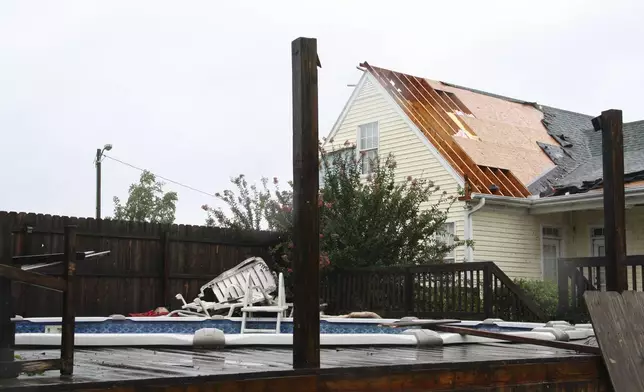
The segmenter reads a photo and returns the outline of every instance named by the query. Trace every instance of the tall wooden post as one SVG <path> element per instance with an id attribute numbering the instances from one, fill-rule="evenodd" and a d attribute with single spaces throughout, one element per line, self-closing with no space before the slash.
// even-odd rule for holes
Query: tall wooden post
<path id="1" fill-rule="evenodd" d="M 75 315 L 74 302 L 74 286 L 76 263 L 76 226 L 68 226 L 64 227 L 64 271 L 66 282 L 66 289 L 63 294 L 63 309 L 62 326 L 61 357 L 62 361 L 61 368 L 61 376 L 71 376 L 73 372 L 74 344 Z"/>
<path id="2" fill-rule="evenodd" d="M 294 273 L 294 302 L 293 363 L 294 368 L 316 368 L 320 366 L 319 344 L 320 340 L 319 293 L 319 235 L 318 204 L 318 111 L 317 44 L 316 39 L 298 38 L 292 42 L 293 133 L 293 178 L 294 246 L 293 251 Z"/>
<path id="3" fill-rule="evenodd" d="M 11 319 L 14 315 L 13 313 L 11 289 L 11 280 L 4 277 L 0 277 L 0 379 L 17 377 L 19 372 L 10 365 L 14 360 L 15 326 Z M 0 264 L 4 264 L 11 265 L 11 259 L 0 253 Z"/>
<path id="4" fill-rule="evenodd" d="M 14 359 L 15 325 L 10 319 L 15 316 L 12 301 L 12 283 L 10 279 L 0 276 L 0 379 L 18 377 L 19 371 L 11 366 Z M 12 258 L 11 250 L 12 236 L 11 231 L 13 221 L 8 220 L 6 214 L 0 213 L 2 220 L 0 220 L 0 264 L 12 265 Z"/>
<path id="5" fill-rule="evenodd" d="M 622 122 L 622 110 L 607 110 L 592 121 L 596 131 L 602 131 L 603 177 L 604 214 L 604 229 L 606 257 L 609 262 L 606 271 L 606 286 L 608 291 L 616 291 L 621 292 L 628 289 L 626 264 L 625 209 L 624 178 L 624 166 Z"/>

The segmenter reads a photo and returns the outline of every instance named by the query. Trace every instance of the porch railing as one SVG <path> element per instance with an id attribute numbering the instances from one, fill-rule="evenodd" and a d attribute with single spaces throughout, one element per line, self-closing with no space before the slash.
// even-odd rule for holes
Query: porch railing
<path id="1" fill-rule="evenodd" d="M 383 317 L 392 318 L 411 316 L 422 318 L 450 318 L 480 320 L 487 318 L 499 318 L 509 321 L 544 321 L 547 317 L 535 302 L 502 271 L 492 262 L 462 263 L 335 271 L 322 282 L 322 298 L 328 305 L 328 312 L 332 314 L 343 314 L 355 311 L 373 311 Z"/>
<path id="2" fill-rule="evenodd" d="M 588 257 L 584 258 L 563 258 L 558 260 L 558 301 L 559 313 L 564 316 L 576 317 L 579 322 L 585 317 L 586 313 L 583 297 L 584 292 L 588 290 L 606 291 L 606 280 L 605 273 L 609 260 L 605 257 Z M 638 291 L 644 291 L 644 255 L 633 255 L 626 258 L 629 290 Z"/>

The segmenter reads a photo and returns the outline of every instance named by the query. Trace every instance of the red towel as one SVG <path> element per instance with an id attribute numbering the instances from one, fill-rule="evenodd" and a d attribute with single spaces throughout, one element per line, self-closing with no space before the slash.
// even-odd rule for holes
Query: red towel
<path id="1" fill-rule="evenodd" d="M 143 313 L 130 313 L 129 316 L 132 317 L 149 317 L 164 316 L 169 314 L 169 312 L 159 312 L 156 310 L 150 310 L 150 311 Z"/>

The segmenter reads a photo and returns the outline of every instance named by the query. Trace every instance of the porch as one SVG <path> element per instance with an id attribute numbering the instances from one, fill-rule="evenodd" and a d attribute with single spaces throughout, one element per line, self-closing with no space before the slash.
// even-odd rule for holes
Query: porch
<path id="1" fill-rule="evenodd" d="M 601 194 L 595 195 L 584 194 L 585 199 L 579 199 L 579 195 L 571 195 L 520 201 L 488 195 L 485 199 L 485 206 L 472 216 L 473 226 L 474 258 L 481 260 L 493 260 L 510 278 L 542 279 L 557 283 L 557 260 L 561 258 L 599 257 L 605 256 L 604 219 Z M 638 194 L 631 192 L 626 198 L 626 238 L 628 254 L 644 254 L 644 199 Z"/>

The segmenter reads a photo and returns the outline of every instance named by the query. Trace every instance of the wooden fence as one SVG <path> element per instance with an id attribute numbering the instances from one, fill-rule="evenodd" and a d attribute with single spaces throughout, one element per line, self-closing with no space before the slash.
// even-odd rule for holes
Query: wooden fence
<path id="1" fill-rule="evenodd" d="M 606 280 L 605 273 L 609 260 L 605 257 L 587 257 L 583 258 L 563 258 L 558 260 L 558 308 L 561 315 L 576 322 L 582 322 L 589 321 L 583 297 L 584 292 L 588 290 L 595 290 L 606 291 Z M 644 291 L 644 255 L 633 255 L 626 257 L 629 290 L 638 291 Z"/>
<path id="2" fill-rule="evenodd" d="M 507 321 L 547 321 L 547 316 L 532 299 L 492 262 L 465 263 L 396 267 L 343 271 L 330 275 L 323 281 L 321 293 L 328 306 L 328 314 L 342 314 L 354 311 L 373 311 L 384 317 L 398 318 L 405 316 L 413 316 L 421 318 L 451 318 L 481 320 L 487 318 L 500 318 Z"/>
<path id="3" fill-rule="evenodd" d="M 75 290 L 77 316 L 103 316 L 143 312 L 162 306 L 175 309 L 179 303 L 174 297 L 179 292 L 187 298 L 195 298 L 201 285 L 250 256 L 259 256 L 270 262 L 269 247 L 277 242 L 279 238 L 272 232 L 238 232 L 200 226 L 155 224 L 121 221 L 101 220 L 34 214 L 0 212 L 0 259 L 14 255 L 44 254 L 63 251 L 63 228 L 66 223 L 78 225 L 77 251 L 95 251 L 110 250 L 111 254 L 107 257 L 79 262 L 76 270 L 77 280 Z M 45 290 L 36 287 L 15 283 L 13 287 L 14 312 L 25 317 L 60 316 L 62 307 L 60 296 L 50 294 Z M 47 267 L 37 270 L 42 273 L 60 275 L 63 269 L 59 267 Z"/>
<path id="4" fill-rule="evenodd" d="M 160 306 L 175 310 L 180 303 L 173 297 L 180 292 L 187 299 L 194 298 L 204 283 L 250 256 L 259 256 L 271 263 L 269 247 L 279 241 L 277 234 L 266 232 L 238 232 L 200 226 L 170 225 L 63 217 L 59 216 L 0 212 L 0 257 L 63 252 L 63 229 L 65 224 L 77 224 L 77 251 L 112 251 L 108 257 L 82 261 L 77 263 L 75 291 L 76 315 L 81 316 L 103 316 L 144 312 Z M 385 317 L 414 316 L 428 318 L 448 318 L 470 319 L 501 318 L 505 320 L 542 321 L 547 317 L 492 261 L 361 270 L 337 271 L 323 279 L 321 290 L 322 301 L 328 303 L 327 313 L 340 314 L 352 311 L 373 311 Z M 41 288 L 13 283 L 14 313 L 26 317 L 60 316 L 62 307 L 60 296 L 53 296 Z M 42 267 L 38 272 L 54 275 L 62 275 L 62 267 Z"/>

